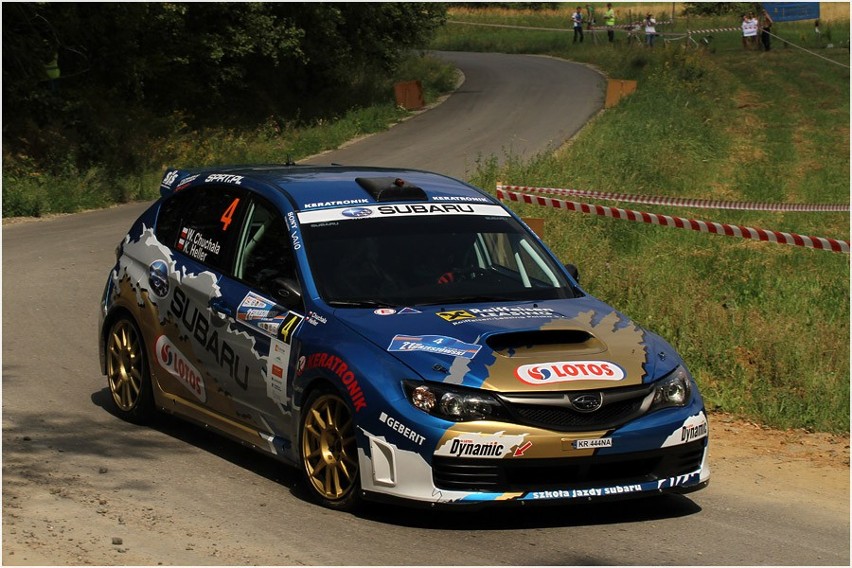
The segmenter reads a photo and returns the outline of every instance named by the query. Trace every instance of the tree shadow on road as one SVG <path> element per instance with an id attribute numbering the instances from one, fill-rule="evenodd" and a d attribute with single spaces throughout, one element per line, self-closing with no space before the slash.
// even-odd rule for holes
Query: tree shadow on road
<path id="1" fill-rule="evenodd" d="M 146 427 L 207 452 L 274 482 L 281 484 L 295 492 L 298 487 L 299 475 L 295 468 L 211 430 L 163 412 L 158 412 L 153 422 Z M 91 395 L 93 403 L 124 423 L 115 410 L 111 400 L 111 395 L 107 387 Z"/>

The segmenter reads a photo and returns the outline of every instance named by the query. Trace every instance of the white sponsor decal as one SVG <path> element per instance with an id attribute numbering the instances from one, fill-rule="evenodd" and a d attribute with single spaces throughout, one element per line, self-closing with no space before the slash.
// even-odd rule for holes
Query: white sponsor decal
<path id="1" fill-rule="evenodd" d="M 425 436 L 419 434 L 393 417 L 389 416 L 384 412 L 381 412 L 379 419 L 390 428 L 404 437 L 420 445 L 422 445 L 425 439 Z"/>
<path id="2" fill-rule="evenodd" d="M 206 391 L 202 375 L 165 335 L 161 335 L 158 339 L 155 346 L 156 355 L 158 363 L 167 371 L 176 378 L 197 398 L 202 402 L 206 402 Z"/>
<path id="3" fill-rule="evenodd" d="M 335 207 L 357 205 L 366 204 L 370 201 L 365 198 L 363 199 L 354 199 L 330 201 L 308 203 L 303 206 L 303 209 L 307 209 L 327 207 Z"/>
<path id="4" fill-rule="evenodd" d="M 517 379 L 527 384 L 536 385 L 585 380 L 622 381 L 625 377 L 625 373 L 621 367 L 611 362 L 601 361 L 570 361 L 568 362 L 553 362 L 523 365 L 517 368 L 515 374 Z"/>
<path id="5" fill-rule="evenodd" d="M 245 308 L 263 308 L 270 309 L 275 305 L 273 301 L 264 298 L 252 292 L 248 292 L 240 304 L 238 309 Z"/>
<path id="6" fill-rule="evenodd" d="M 435 196 L 431 199 L 434 201 L 438 201 L 463 202 L 472 202 L 487 203 L 491 203 L 490 199 L 483 197 L 455 196 Z"/>
<path id="7" fill-rule="evenodd" d="M 683 444 L 708 436 L 708 425 L 706 417 L 703 411 L 698 414 L 690 417 L 684 421 L 683 425 L 671 433 L 663 443 L 661 447 L 665 447 Z"/>
<path id="8" fill-rule="evenodd" d="M 215 182 L 224 183 L 232 183 L 236 185 L 240 185 L 243 178 L 243 176 L 227 174 L 211 174 L 205 179 L 205 183 Z"/>
<path id="9" fill-rule="evenodd" d="M 563 490 L 532 492 L 530 496 L 533 499 L 559 499 L 570 498 L 599 497 L 609 495 L 617 495 L 642 491 L 642 486 L 639 484 L 629 484 L 598 488 Z"/>
<path id="10" fill-rule="evenodd" d="M 193 182 L 193 181 L 199 177 L 199 174 L 195 174 L 184 178 L 179 181 L 176 190 L 179 190 Z"/>
<path id="11" fill-rule="evenodd" d="M 179 172 L 178 170 L 174 170 L 166 173 L 161 183 L 162 187 L 168 188 L 174 183 L 178 176 Z"/>
<path id="12" fill-rule="evenodd" d="M 424 204 L 382 205 L 365 206 L 356 208 L 349 207 L 306 211 L 302 211 L 297 215 L 301 224 L 312 224 L 333 221 L 343 221 L 364 218 L 396 217 L 430 215 L 463 215 L 496 216 L 506 217 L 510 216 L 509 212 L 499 205 L 470 204 L 458 203 L 428 203 Z"/>
<path id="13" fill-rule="evenodd" d="M 435 455 L 458 457 L 503 458 L 511 454 L 514 448 L 523 444 L 526 434 L 518 435 L 503 435 L 503 431 L 492 434 L 478 433 L 470 433 L 460 434 L 446 441 L 435 451 Z"/>
<path id="14" fill-rule="evenodd" d="M 291 346 L 277 339 L 271 339 L 270 348 L 270 352 L 267 361 L 267 396 L 279 404 L 289 406 L 289 398 L 286 391 L 286 373 L 289 363 L 291 351 Z"/>

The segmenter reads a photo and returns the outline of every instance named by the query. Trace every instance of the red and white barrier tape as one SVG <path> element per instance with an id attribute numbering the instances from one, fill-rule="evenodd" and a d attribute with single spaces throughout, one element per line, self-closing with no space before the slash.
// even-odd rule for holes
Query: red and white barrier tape
<path id="1" fill-rule="evenodd" d="M 588 198 L 635 203 L 681 207 L 734 210 L 745 211 L 782 211 L 805 212 L 841 212 L 850 211 L 850 204 L 809 204 L 787 203 L 749 202 L 734 202 L 728 201 L 640 195 L 603 192 L 587 190 L 505 185 L 497 183 L 497 189 L 513 190 L 528 193 L 584 197 Z"/>
<path id="2" fill-rule="evenodd" d="M 817 237 L 813 237 L 726 224 L 668 216 L 604 206 L 567 201 L 521 193 L 497 188 L 497 199 L 567 210 L 578 211 L 588 214 L 691 230 L 715 234 L 763 241 L 844 253 L 848 254 L 850 250 L 848 241 Z"/>
<path id="3" fill-rule="evenodd" d="M 644 27 L 644 20 L 626 24 L 620 24 L 609 26 L 599 24 L 595 24 L 591 25 L 591 29 L 605 29 L 609 28 L 616 29 L 624 29 L 628 30 L 637 28 Z M 671 21 L 663 21 L 659 22 L 656 22 L 655 25 L 666 25 L 671 24 Z"/>
<path id="4" fill-rule="evenodd" d="M 527 26 L 504 24 L 495 24 L 454 20 L 453 20 L 447 20 L 446 23 L 474 26 L 499 28 L 518 29 L 542 31 L 573 32 L 573 27 L 570 22 L 566 28 L 556 28 Z M 638 27 L 644 22 L 638 22 L 633 24 L 626 24 L 616 25 L 611 28 L 615 29 L 630 29 Z M 594 24 L 583 30 L 601 31 L 607 29 L 607 26 Z M 670 24 L 671 21 L 657 22 L 656 26 Z"/>
<path id="5" fill-rule="evenodd" d="M 687 34 L 699 34 L 710 33 L 727 32 L 742 31 L 742 27 L 733 27 L 729 28 L 717 28 L 697 30 L 687 30 Z"/>

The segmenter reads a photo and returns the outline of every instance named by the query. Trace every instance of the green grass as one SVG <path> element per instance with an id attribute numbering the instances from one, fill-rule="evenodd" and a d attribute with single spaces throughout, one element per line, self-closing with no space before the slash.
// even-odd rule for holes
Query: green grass
<path id="1" fill-rule="evenodd" d="M 651 50 L 625 44 L 572 46 L 568 34 L 448 25 L 435 44 L 442 49 L 458 48 L 543 53 L 592 63 L 613 77 L 638 80 L 638 91 L 600 115 L 559 153 L 524 162 L 510 157 L 500 169 L 487 159 L 471 181 L 492 191 L 496 183 L 729 200 L 791 202 L 849 202 L 849 70 L 800 51 L 778 46 L 770 53 L 744 52 L 738 37 L 714 40 L 711 49 L 685 49 L 682 44 Z M 545 241 L 563 261 L 578 264 L 585 289 L 668 339 L 685 358 L 701 387 L 709 409 L 730 412 L 774 427 L 846 432 L 849 428 L 849 255 L 759 242 L 513 204 L 518 214 L 546 218 Z M 849 240 L 849 213 L 742 212 L 622 205 L 626 208 L 774 230 Z M 848 63 L 848 50 L 822 50 L 821 54 Z M 537 14 L 541 26 L 554 26 Z M 481 21 L 494 21 L 480 10 Z M 512 49 L 499 49 L 508 41 Z"/>

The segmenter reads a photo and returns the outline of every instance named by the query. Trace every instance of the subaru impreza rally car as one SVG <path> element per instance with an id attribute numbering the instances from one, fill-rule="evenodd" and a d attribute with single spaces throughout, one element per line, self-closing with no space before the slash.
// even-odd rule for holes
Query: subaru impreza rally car
<path id="1" fill-rule="evenodd" d="M 693 491 L 708 484 L 708 423 L 699 391 L 682 358 L 663 340 L 584 291 L 572 274 L 515 214 L 482 190 L 442 175 L 412 170 L 291 165 L 166 171 L 161 186 L 162 197 L 140 216 L 116 249 L 117 261 L 107 280 L 100 311 L 100 360 L 118 415 L 142 424 L 160 410 L 197 422 L 301 469 L 311 496 L 327 507 L 350 510 L 364 498 L 403 500 L 413 504 L 469 506 L 500 502 L 562 502 Z"/>

